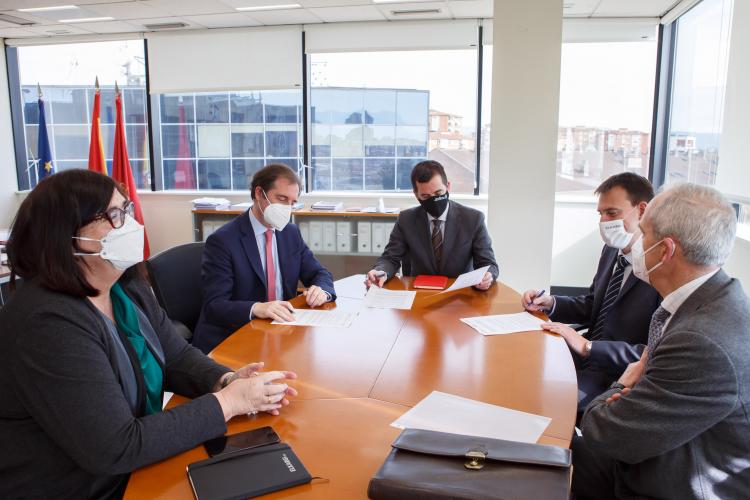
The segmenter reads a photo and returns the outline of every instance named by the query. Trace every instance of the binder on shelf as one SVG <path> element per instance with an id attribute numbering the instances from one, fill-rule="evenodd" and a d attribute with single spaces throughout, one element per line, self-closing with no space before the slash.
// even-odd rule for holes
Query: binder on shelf
<path id="1" fill-rule="evenodd" d="M 311 221 L 309 226 L 310 236 L 310 241 L 309 248 L 314 252 L 323 250 L 323 221 Z"/>
<path id="2" fill-rule="evenodd" d="M 358 222 L 357 228 L 358 248 L 358 253 L 371 253 L 371 222 Z"/>
<path id="3" fill-rule="evenodd" d="M 336 222 L 330 221 L 326 221 L 322 223 L 323 225 L 323 251 L 332 253 L 336 251 L 337 242 L 336 231 Z"/>
<path id="4" fill-rule="evenodd" d="M 371 251 L 374 253 L 382 253 L 384 249 L 387 242 L 385 234 L 385 224 L 381 222 L 373 222 L 372 224 Z"/>
<path id="5" fill-rule="evenodd" d="M 303 240 L 309 247 L 310 243 L 310 231 L 309 222 L 300 222 L 298 225 Z"/>
<path id="6" fill-rule="evenodd" d="M 336 241 L 337 239 L 336 250 L 339 253 L 348 253 L 352 252 L 352 226 L 350 221 L 341 221 L 336 223 Z"/>

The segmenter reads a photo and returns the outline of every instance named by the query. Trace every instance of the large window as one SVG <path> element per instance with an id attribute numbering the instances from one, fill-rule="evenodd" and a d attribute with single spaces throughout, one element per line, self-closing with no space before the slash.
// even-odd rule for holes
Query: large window
<path id="1" fill-rule="evenodd" d="M 416 163 L 427 158 L 439 161 L 445 168 L 454 193 L 474 193 L 476 165 L 476 79 L 477 71 L 476 50 L 401 51 L 311 54 L 311 150 L 312 184 L 313 190 L 330 191 L 358 190 L 375 191 L 411 190 L 410 171 Z"/>
<path id="2" fill-rule="evenodd" d="M 564 43 L 562 47 L 556 191 L 591 194 L 603 180 L 614 174 L 627 171 L 648 177 L 653 107 L 653 94 L 656 63 L 656 41 L 637 42 L 577 43 Z"/>
<path id="3" fill-rule="evenodd" d="M 732 0 L 704 0 L 677 20 L 676 39 L 669 133 L 668 155 L 666 165 L 666 182 L 685 181 L 710 185 L 715 183 L 719 157 L 719 147 L 723 115 L 732 10 Z"/>
<path id="4" fill-rule="evenodd" d="M 41 86 L 45 107 L 45 114 L 53 162 L 57 171 L 73 168 L 87 168 L 88 163 L 92 108 L 95 89 L 94 82 L 97 76 L 101 84 L 100 130 L 108 167 L 111 171 L 115 124 L 114 83 L 118 83 L 122 92 L 127 146 L 135 181 L 139 188 L 149 188 L 151 183 L 149 157 L 145 84 L 144 47 L 142 40 L 20 47 L 17 49 L 20 100 L 23 120 L 23 137 L 16 137 L 17 147 L 22 147 L 25 152 L 25 165 L 19 170 L 29 188 L 37 184 L 37 142 L 39 117 L 37 83 Z"/>
<path id="5" fill-rule="evenodd" d="M 302 153 L 302 94 L 300 90 L 275 90 L 268 91 L 174 94 L 163 94 L 158 97 L 160 146 L 156 151 L 162 167 L 164 189 L 239 190 L 247 190 L 254 173 L 268 163 L 283 163 L 300 172 Z"/>

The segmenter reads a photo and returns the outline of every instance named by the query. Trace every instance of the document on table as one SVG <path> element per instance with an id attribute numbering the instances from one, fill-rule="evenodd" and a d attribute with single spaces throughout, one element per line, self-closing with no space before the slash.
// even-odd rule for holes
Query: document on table
<path id="1" fill-rule="evenodd" d="M 334 283 L 334 287 L 337 297 L 344 297 L 358 299 L 364 299 L 367 292 L 367 289 L 365 285 L 366 275 L 364 274 L 358 274 L 337 280 Z"/>
<path id="2" fill-rule="evenodd" d="M 457 434 L 531 443 L 536 443 L 551 421 L 550 418 L 506 408 L 437 391 L 432 392 L 390 425 L 400 429 L 412 428 Z"/>
<path id="3" fill-rule="evenodd" d="M 456 278 L 455 282 L 449 287 L 435 295 L 437 295 L 461 289 L 477 285 L 481 282 L 485 274 L 488 270 L 490 266 L 485 266 L 485 267 L 462 274 Z"/>
<path id="4" fill-rule="evenodd" d="M 329 310 L 294 309 L 294 321 L 282 322 L 274 320 L 271 324 L 276 324 L 294 326 L 311 326 L 334 327 L 349 327 L 352 323 L 359 313 L 357 312 Z"/>
<path id="5" fill-rule="evenodd" d="M 540 330 L 544 321 L 527 312 L 464 318 L 459 319 L 483 335 L 495 335 Z"/>
<path id="6" fill-rule="evenodd" d="M 398 309 L 407 310 L 411 309 L 413 303 L 416 296 L 416 291 L 397 291 L 380 288 L 376 286 L 371 286 L 365 297 L 364 304 L 365 307 L 386 309 Z"/>

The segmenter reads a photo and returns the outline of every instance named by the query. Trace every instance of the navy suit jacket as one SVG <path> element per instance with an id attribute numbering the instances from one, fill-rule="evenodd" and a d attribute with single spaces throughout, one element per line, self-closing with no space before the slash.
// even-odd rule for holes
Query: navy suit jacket
<path id="1" fill-rule="evenodd" d="M 661 302 L 661 298 L 655 289 L 635 276 L 632 270 L 608 313 L 601 338 L 593 343 L 591 352 L 586 363 L 581 363 L 578 356 L 574 356 L 577 367 L 581 368 L 578 373 L 579 389 L 586 396 L 579 402 L 583 409 L 592 398 L 605 391 L 613 381 L 617 380 L 629 363 L 638 361 L 647 343 L 649 327 L 652 315 Z M 574 297 L 555 296 L 556 304 L 551 319 L 558 322 L 569 323 L 577 323 L 592 328 L 598 317 L 606 290 L 616 262 L 618 253 L 617 249 L 605 246 L 601 254 L 599 265 L 588 294 Z"/>
<path id="2" fill-rule="evenodd" d="M 200 317 L 194 334 L 193 345 L 207 353 L 235 331 L 249 321 L 251 308 L 254 303 L 267 301 L 266 280 L 254 232 L 247 211 L 220 228 L 207 239 L 202 261 L 203 304 Z M 300 280 L 306 287 L 317 285 L 330 294 L 334 301 L 336 297 L 331 273 L 320 264 L 302 239 L 297 225 L 289 224 L 282 231 L 275 232 L 283 287 L 283 300 L 289 300 L 297 295 L 297 286 Z"/>

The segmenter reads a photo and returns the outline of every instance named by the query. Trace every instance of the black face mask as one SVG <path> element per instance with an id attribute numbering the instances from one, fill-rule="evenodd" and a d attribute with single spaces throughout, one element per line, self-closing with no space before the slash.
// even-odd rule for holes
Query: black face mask
<path id="1" fill-rule="evenodd" d="M 436 218 L 440 217 L 443 213 L 447 207 L 449 202 L 449 193 L 447 192 L 444 194 L 431 197 L 425 200 L 419 200 L 420 205 L 431 215 Z"/>

